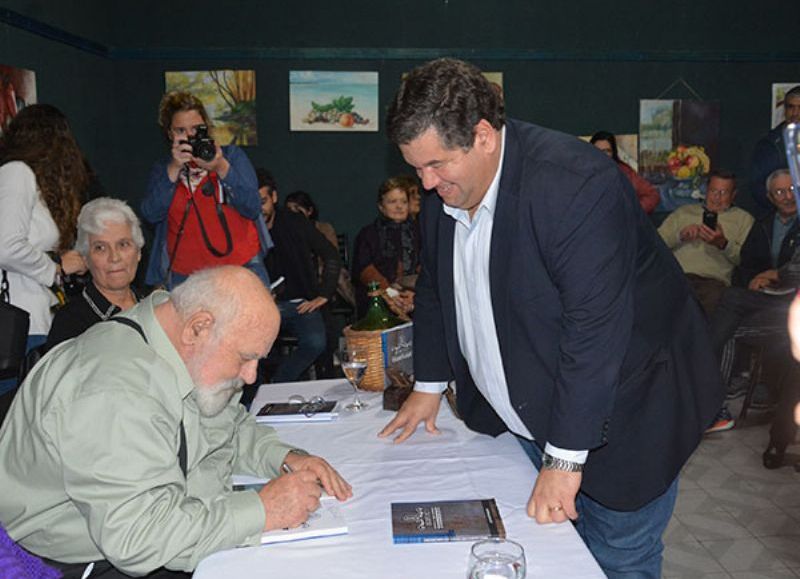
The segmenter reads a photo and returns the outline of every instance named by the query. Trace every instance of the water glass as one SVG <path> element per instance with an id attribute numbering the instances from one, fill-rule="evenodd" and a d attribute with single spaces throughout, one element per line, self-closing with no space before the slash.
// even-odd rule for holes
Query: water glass
<path id="1" fill-rule="evenodd" d="M 470 553 L 468 579 L 524 579 L 526 575 L 526 564 L 524 550 L 520 544 L 510 540 L 499 538 L 492 538 L 476 542 L 472 547 Z"/>

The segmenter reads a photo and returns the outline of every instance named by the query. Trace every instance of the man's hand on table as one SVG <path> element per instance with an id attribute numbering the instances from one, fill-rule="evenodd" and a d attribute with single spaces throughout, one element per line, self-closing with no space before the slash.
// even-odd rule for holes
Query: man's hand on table
<path id="1" fill-rule="evenodd" d="M 306 472 L 312 473 L 321 487 L 331 496 L 335 496 L 338 500 L 343 501 L 352 497 L 352 487 L 327 461 L 317 456 L 301 454 L 290 452 L 285 456 L 284 463 L 291 469 L 292 474 Z"/>
<path id="2" fill-rule="evenodd" d="M 420 392 L 412 392 L 390 423 L 379 432 L 378 437 L 387 437 L 402 428 L 402 432 L 394 439 L 395 443 L 403 442 L 413 434 L 420 423 L 424 421 L 426 429 L 430 434 L 440 434 L 436 427 L 435 420 L 437 416 L 441 399 L 441 394 L 436 394 Z"/>
<path id="3" fill-rule="evenodd" d="M 549 470 L 541 469 L 527 506 L 527 512 L 530 517 L 534 517 L 538 523 L 560 523 L 568 520 L 576 520 L 578 516 L 575 505 L 575 501 L 582 479 L 582 472 L 569 472 L 561 470 Z"/>

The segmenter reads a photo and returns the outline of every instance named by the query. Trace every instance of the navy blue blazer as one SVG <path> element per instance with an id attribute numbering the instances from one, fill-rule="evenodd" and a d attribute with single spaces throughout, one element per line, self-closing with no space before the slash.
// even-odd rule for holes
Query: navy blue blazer
<path id="1" fill-rule="evenodd" d="M 511 403 L 539 444 L 548 442 L 565 449 L 591 449 L 584 471 L 582 490 L 598 502 L 619 510 L 635 510 L 664 492 L 677 475 L 722 403 L 723 389 L 704 318 L 680 268 L 639 205 L 629 181 L 608 158 L 577 138 L 510 119 L 506 125 L 505 151 L 490 250 L 490 280 L 493 312 Z M 438 194 L 427 197 L 422 214 L 422 270 L 416 287 L 414 353 L 416 380 L 426 381 L 456 380 L 459 412 L 471 429 L 494 435 L 505 432 L 505 426 L 475 386 L 458 344 L 453 281 L 453 244 L 455 221 L 443 212 Z"/>

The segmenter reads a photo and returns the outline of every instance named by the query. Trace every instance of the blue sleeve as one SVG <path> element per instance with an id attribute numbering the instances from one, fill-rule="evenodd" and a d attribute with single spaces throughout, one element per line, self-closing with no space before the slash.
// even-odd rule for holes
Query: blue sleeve
<path id="1" fill-rule="evenodd" d="M 258 182 L 254 168 L 244 152 L 236 146 L 230 145 L 223 148 L 223 154 L 230 164 L 230 168 L 226 177 L 221 181 L 225 191 L 227 202 L 244 217 L 253 220 L 261 214 L 261 202 L 258 190 Z"/>
<path id="2" fill-rule="evenodd" d="M 175 190 L 175 183 L 170 180 L 167 171 L 167 164 L 162 161 L 156 163 L 151 170 L 148 182 L 146 195 L 140 206 L 142 217 L 147 221 L 153 224 L 161 222 L 166 220 L 170 206 L 172 202 Z"/>

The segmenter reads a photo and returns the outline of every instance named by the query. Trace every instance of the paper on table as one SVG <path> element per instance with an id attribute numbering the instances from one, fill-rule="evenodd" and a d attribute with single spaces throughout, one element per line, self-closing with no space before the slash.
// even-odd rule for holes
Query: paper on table
<path id="1" fill-rule="evenodd" d="M 314 512 L 310 514 L 308 520 L 298 527 L 291 529 L 281 529 L 262 533 L 261 543 L 266 544 L 300 540 L 329 536 L 348 534 L 348 527 L 335 498 L 328 496 L 322 496 L 320 502 L 320 507 Z"/>

